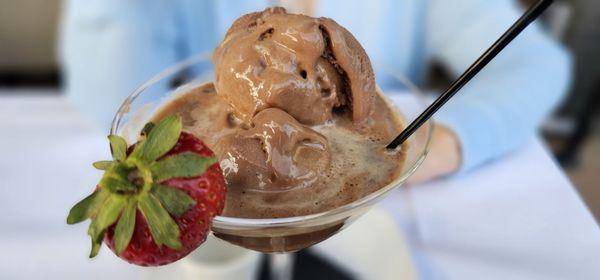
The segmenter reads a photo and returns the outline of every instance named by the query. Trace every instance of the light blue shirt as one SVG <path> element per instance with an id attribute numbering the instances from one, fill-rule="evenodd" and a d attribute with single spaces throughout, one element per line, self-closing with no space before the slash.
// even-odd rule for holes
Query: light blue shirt
<path id="1" fill-rule="evenodd" d="M 65 2 L 61 55 L 65 73 L 68 96 L 80 109 L 107 127 L 121 102 L 138 85 L 171 64 L 197 53 L 211 51 L 218 43 L 231 23 L 242 14 L 263 9 L 274 1 L 124 0 L 71 0 Z M 440 62 L 454 77 L 459 75 L 523 13 L 512 0 L 391 0 L 361 1 L 323 0 L 318 2 L 315 14 L 332 18 L 348 29 L 362 44 L 373 61 L 383 61 L 418 84 L 422 83 L 427 66 L 434 60 Z M 525 31 L 442 109 L 436 116 L 437 121 L 451 128 L 460 139 L 463 157 L 462 170 L 468 170 L 515 149 L 537 132 L 536 128 L 561 99 L 568 85 L 570 69 L 570 58 L 567 52 L 534 24 Z"/>

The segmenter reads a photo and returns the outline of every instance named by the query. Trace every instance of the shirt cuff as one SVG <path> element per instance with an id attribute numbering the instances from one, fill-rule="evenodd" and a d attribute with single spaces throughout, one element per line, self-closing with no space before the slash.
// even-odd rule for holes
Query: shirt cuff
<path id="1" fill-rule="evenodd" d="M 435 120 L 438 123 L 450 129 L 457 137 L 460 145 L 461 153 L 461 164 L 456 174 L 465 173 L 482 164 L 496 157 L 498 153 L 494 148 L 495 146 L 500 151 L 502 141 L 501 137 L 494 129 L 494 125 L 493 112 L 486 110 L 484 104 L 478 104 L 477 100 L 462 99 L 459 105 L 450 102 L 437 113 Z"/>

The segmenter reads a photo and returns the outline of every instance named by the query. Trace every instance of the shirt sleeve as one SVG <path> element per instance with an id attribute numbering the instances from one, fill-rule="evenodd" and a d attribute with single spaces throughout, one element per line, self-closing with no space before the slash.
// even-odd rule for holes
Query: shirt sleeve
<path id="1" fill-rule="evenodd" d="M 538 126 L 559 102 L 567 89 L 570 76 L 570 56 L 558 43 L 549 38 L 537 24 L 532 24 L 436 114 L 436 121 L 452 129 L 461 142 L 462 160 L 460 171 L 464 172 L 516 149 L 535 134 Z M 513 1 L 507 0 L 488 1 L 484 0 L 432 0 L 428 9 L 426 39 L 430 54 L 430 58 L 439 62 L 456 78 L 473 63 L 501 34 L 505 32 L 522 13 Z"/>
<path id="2" fill-rule="evenodd" d="M 113 116 L 124 99 L 140 84 L 179 59 L 177 23 L 175 19 L 176 5 L 170 1 L 156 1 L 84 0 L 67 0 L 63 6 L 63 19 L 61 23 L 60 55 L 67 97 L 80 111 L 95 121 L 104 129 L 108 129 Z"/>

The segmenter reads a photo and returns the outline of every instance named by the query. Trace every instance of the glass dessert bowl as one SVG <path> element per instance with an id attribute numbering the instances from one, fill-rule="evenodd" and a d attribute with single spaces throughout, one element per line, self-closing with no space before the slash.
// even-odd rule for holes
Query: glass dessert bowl
<path id="1" fill-rule="evenodd" d="M 279 218 L 242 218 L 223 216 L 216 216 L 212 223 L 212 232 L 218 237 L 233 244 L 265 253 L 280 253 L 293 252 L 311 246 L 328 238 L 348 226 L 384 197 L 386 193 L 402 185 L 406 180 L 421 164 L 427 154 L 432 126 L 429 121 L 410 137 L 404 146 L 405 160 L 400 174 L 388 184 L 369 194 L 344 205 L 322 212 L 308 215 Z M 129 144 L 135 143 L 145 123 L 151 120 L 157 111 L 170 101 L 192 89 L 212 81 L 214 76 L 213 67 L 208 54 L 199 54 L 168 68 L 136 89 L 123 103 L 114 117 L 110 133 L 124 137 Z M 387 67 L 375 63 L 375 76 L 387 87 L 411 96 L 417 107 L 401 113 L 405 125 L 426 107 L 417 88 L 404 77 L 389 70 L 376 71 Z"/>

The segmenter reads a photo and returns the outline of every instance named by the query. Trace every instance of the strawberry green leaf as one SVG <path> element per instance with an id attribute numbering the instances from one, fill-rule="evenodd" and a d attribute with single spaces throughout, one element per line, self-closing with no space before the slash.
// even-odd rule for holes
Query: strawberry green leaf
<path id="1" fill-rule="evenodd" d="M 194 153 L 188 152 L 179 154 L 172 155 L 152 164 L 150 169 L 156 182 L 160 182 L 172 178 L 193 177 L 202 175 L 208 167 L 217 162 L 216 157 L 204 157 Z"/>
<path id="2" fill-rule="evenodd" d="M 141 132 L 141 136 L 148 136 L 149 132 L 154 128 L 155 124 L 153 122 L 149 122 L 147 123 L 146 123 Z"/>
<path id="3" fill-rule="evenodd" d="M 159 246 L 165 245 L 175 250 L 181 250 L 182 245 L 179 239 L 180 231 L 178 226 L 169 214 L 161 205 L 158 199 L 152 194 L 150 193 L 140 198 L 139 203 L 139 207 L 149 226 L 151 234 L 155 243 Z"/>
<path id="4" fill-rule="evenodd" d="M 172 215 L 176 217 L 180 216 L 186 212 L 192 207 L 196 204 L 196 201 L 185 192 L 181 190 L 171 187 L 154 184 L 152 191 L 155 197 L 159 199 L 163 207 Z"/>
<path id="5" fill-rule="evenodd" d="M 124 138 L 121 137 L 116 135 L 109 135 L 108 138 L 110 142 L 111 150 L 114 159 L 120 161 L 122 161 L 126 159 L 127 144 Z"/>
<path id="6" fill-rule="evenodd" d="M 107 198 L 109 194 L 108 192 L 102 189 L 98 189 L 78 203 L 71 209 L 67 218 L 67 224 L 73 224 L 81 222 L 87 219 L 93 215 L 97 212 L 99 208 Z"/>
<path id="7" fill-rule="evenodd" d="M 127 204 L 120 217 L 115 229 L 114 238 L 116 254 L 119 255 L 123 252 L 129 243 L 133 234 L 135 223 L 136 216 L 137 202 L 132 198 Z"/>
<path id="8" fill-rule="evenodd" d="M 158 123 L 149 133 L 147 138 L 136 145 L 136 146 L 131 156 L 144 162 L 149 163 L 155 160 L 166 153 L 175 146 L 181 132 L 182 124 L 181 119 L 175 115 L 171 115 Z"/>
<path id="9" fill-rule="evenodd" d="M 110 195 L 102 205 L 97 214 L 90 225 L 88 230 L 88 234 L 92 237 L 93 240 L 98 240 L 99 236 L 103 236 L 106 228 L 115 223 L 126 204 L 126 198 L 116 195 Z"/>
<path id="10" fill-rule="evenodd" d="M 91 239 L 92 246 L 91 247 L 91 251 L 89 257 L 90 258 L 92 258 L 96 256 L 100 250 L 104 235 L 104 231 L 101 232 L 101 233 L 96 236 L 92 236 Z"/>
<path id="11" fill-rule="evenodd" d="M 98 162 L 94 162 L 93 165 L 96 169 L 101 170 L 107 170 L 110 168 L 111 168 L 114 163 L 113 161 L 96 161 Z"/>

